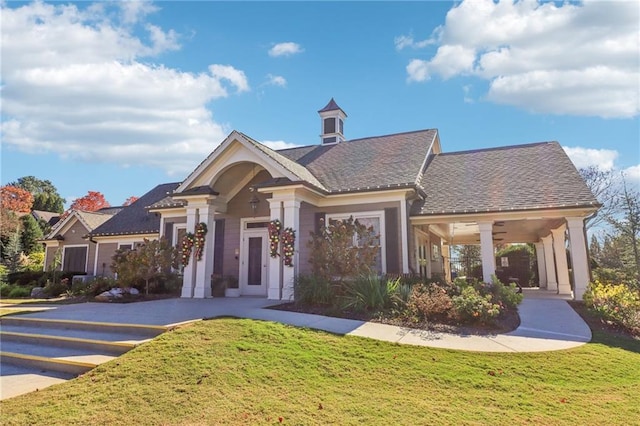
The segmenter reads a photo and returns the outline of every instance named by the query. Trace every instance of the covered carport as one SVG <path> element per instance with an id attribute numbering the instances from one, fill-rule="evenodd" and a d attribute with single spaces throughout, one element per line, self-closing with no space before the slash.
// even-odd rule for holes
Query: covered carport
<path id="1" fill-rule="evenodd" d="M 495 244 L 522 243 L 535 243 L 538 263 L 539 285 L 551 291 L 581 299 L 590 279 L 584 220 L 597 212 L 599 204 L 558 142 L 544 142 L 531 144 L 433 155 L 427 163 L 421 182 L 421 198 L 412 203 L 410 221 L 413 230 L 425 230 L 441 238 L 442 252 L 446 258 L 449 246 L 461 244 L 480 244 L 481 250 L 483 280 L 489 282 L 496 270 L 495 257 Z M 572 270 L 570 274 L 566 253 L 569 249 Z"/>

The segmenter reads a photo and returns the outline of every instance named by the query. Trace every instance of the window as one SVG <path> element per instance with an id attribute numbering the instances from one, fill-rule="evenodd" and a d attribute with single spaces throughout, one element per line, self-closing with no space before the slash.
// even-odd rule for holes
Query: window
<path id="1" fill-rule="evenodd" d="M 328 134 L 337 132 L 336 131 L 336 119 L 334 118 L 326 118 L 324 121 L 324 134 Z"/>
<path id="2" fill-rule="evenodd" d="M 335 137 L 330 137 L 328 138 L 323 138 L 323 144 L 332 144 L 337 142 L 337 138 Z"/>
<path id="3" fill-rule="evenodd" d="M 328 215 L 327 220 L 343 220 L 352 217 L 367 228 L 372 227 L 377 238 L 375 242 L 378 246 L 378 255 L 376 259 L 376 270 L 382 273 L 386 273 L 386 259 L 385 240 L 384 217 L 384 211 L 376 211 L 374 212 L 361 212 L 348 214 Z M 361 242 L 358 240 L 357 236 L 354 236 L 354 245 L 359 246 Z"/>
<path id="4" fill-rule="evenodd" d="M 339 121 L 339 130 L 340 134 L 344 134 L 343 128 L 344 126 L 343 121 L 341 118 Z"/>
<path id="5" fill-rule="evenodd" d="M 65 247 L 63 255 L 63 270 L 71 272 L 86 272 L 87 255 L 88 247 L 86 246 L 77 246 L 75 247 Z"/>
<path id="6" fill-rule="evenodd" d="M 119 244 L 118 247 L 118 249 L 123 250 L 132 250 L 133 246 L 132 244 Z"/>

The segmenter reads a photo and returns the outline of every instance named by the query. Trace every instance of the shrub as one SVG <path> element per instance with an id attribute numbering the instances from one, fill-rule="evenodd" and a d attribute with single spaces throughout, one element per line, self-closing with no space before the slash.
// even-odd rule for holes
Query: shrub
<path id="1" fill-rule="evenodd" d="M 413 287 L 407 306 L 410 313 L 418 318 L 428 320 L 443 319 L 451 316 L 451 312 L 453 307 L 452 300 L 446 289 L 438 285 L 417 285 Z"/>
<path id="2" fill-rule="evenodd" d="M 7 298 L 5 297 L 9 297 L 9 295 L 14 286 L 7 283 L 0 283 L 0 297 Z"/>
<path id="3" fill-rule="evenodd" d="M 299 275 L 295 277 L 294 284 L 295 302 L 306 305 L 330 305 L 334 303 L 336 299 L 335 286 L 330 280 L 313 275 Z"/>
<path id="4" fill-rule="evenodd" d="M 459 320 L 466 322 L 471 322 L 490 323 L 501 314 L 501 310 L 500 305 L 493 303 L 491 294 L 483 295 L 471 285 L 462 290 L 461 294 L 452 297 L 452 303 Z"/>
<path id="5" fill-rule="evenodd" d="M 117 286 L 116 282 L 113 278 L 105 277 L 97 277 L 86 285 L 85 291 L 85 295 L 90 296 L 96 296 Z"/>
<path id="6" fill-rule="evenodd" d="M 640 331 L 640 291 L 634 291 L 624 284 L 610 285 L 597 282 L 590 283 L 583 297 L 586 306 L 594 312 L 605 321 L 609 321 L 635 332 Z"/>
<path id="7" fill-rule="evenodd" d="M 45 286 L 43 290 L 46 295 L 50 297 L 57 297 L 66 292 L 70 289 L 69 279 L 65 278 L 58 282 L 48 282 Z"/>
<path id="8" fill-rule="evenodd" d="M 367 275 L 362 275 L 352 280 L 343 282 L 344 295 L 342 297 L 342 307 L 345 309 L 351 309 L 357 312 L 382 310 L 392 306 L 394 300 L 394 296 L 399 285 L 399 280 L 388 280 L 376 275 L 371 274 Z"/>
<path id="9" fill-rule="evenodd" d="M 30 297 L 31 293 L 31 288 L 29 287 L 15 286 L 9 291 L 8 297 L 11 298 L 25 298 Z"/>

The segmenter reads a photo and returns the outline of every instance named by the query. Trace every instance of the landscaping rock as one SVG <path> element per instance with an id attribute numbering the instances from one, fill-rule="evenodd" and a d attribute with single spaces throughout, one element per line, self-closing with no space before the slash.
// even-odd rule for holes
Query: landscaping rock
<path id="1" fill-rule="evenodd" d="M 46 296 L 45 292 L 43 287 L 34 287 L 31 291 L 31 298 L 45 298 Z"/>
<path id="2" fill-rule="evenodd" d="M 141 293 L 135 288 L 129 288 L 128 291 L 129 294 L 134 295 L 138 295 Z"/>

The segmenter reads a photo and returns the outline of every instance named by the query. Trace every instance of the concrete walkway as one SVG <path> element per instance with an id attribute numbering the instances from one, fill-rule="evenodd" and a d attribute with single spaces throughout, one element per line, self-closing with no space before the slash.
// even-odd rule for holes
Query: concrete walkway
<path id="1" fill-rule="evenodd" d="M 403 344 L 481 352 L 535 352 L 568 349 L 582 345 L 591 340 L 590 328 L 561 297 L 541 291 L 527 291 L 523 302 L 519 308 L 521 324 L 515 331 L 506 334 L 486 335 L 460 335 L 412 329 L 376 323 L 275 310 L 264 308 L 275 303 L 262 298 L 172 299 L 125 304 L 89 303 L 66 305 L 49 305 L 47 310 L 24 315 L 33 318 L 41 318 L 148 325 L 173 325 L 202 319 L 229 316 L 278 322 L 295 326 L 316 329 L 342 335 L 352 335 Z M 0 369 L 0 400 L 43 388 L 70 379 L 68 375 L 37 371 L 2 365 Z"/>
<path id="2" fill-rule="evenodd" d="M 56 306 L 55 309 L 29 314 L 29 317 L 154 325 L 169 325 L 201 319 L 228 316 L 273 321 L 295 326 L 312 328 L 343 335 L 353 335 L 404 344 L 482 352 L 534 352 L 560 350 L 579 346 L 591 340 L 591 331 L 578 314 L 560 297 L 542 291 L 528 290 L 519 310 L 521 325 L 511 333 L 491 335 L 462 335 L 412 329 L 376 323 L 275 310 L 264 308 L 275 303 L 262 298 L 172 299 L 126 304 L 88 303 Z"/>

